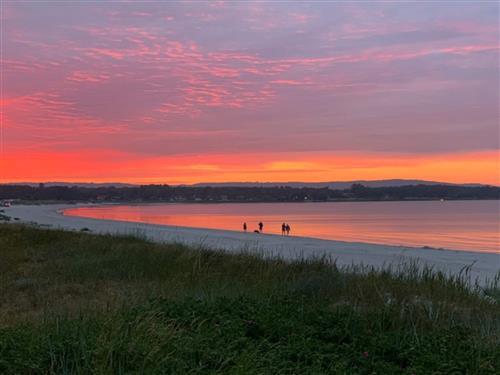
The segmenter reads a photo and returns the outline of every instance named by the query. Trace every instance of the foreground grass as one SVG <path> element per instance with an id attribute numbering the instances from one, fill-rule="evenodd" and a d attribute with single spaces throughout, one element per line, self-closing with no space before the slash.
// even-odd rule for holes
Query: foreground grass
<path id="1" fill-rule="evenodd" d="M 43 230 L 18 225 L 4 224 L 0 226 L 0 373 L 147 373 L 308 374 L 333 373 L 366 374 L 370 373 L 445 374 L 452 373 L 495 374 L 500 372 L 500 293 L 496 284 L 483 291 L 468 284 L 466 276 L 455 279 L 410 265 L 384 272 L 356 269 L 339 269 L 323 260 L 290 263 L 264 260 L 248 255 L 233 255 L 187 248 L 179 244 L 157 245 L 132 237 L 99 236 L 83 233 Z"/>

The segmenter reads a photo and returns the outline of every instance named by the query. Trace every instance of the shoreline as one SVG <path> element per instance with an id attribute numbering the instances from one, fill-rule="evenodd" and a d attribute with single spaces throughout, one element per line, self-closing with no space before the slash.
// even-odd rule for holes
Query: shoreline
<path id="1" fill-rule="evenodd" d="M 243 234 L 247 236 L 255 234 L 250 230 L 246 233 L 241 230 L 222 229 L 216 228 L 189 226 L 177 225 L 169 224 L 151 223 L 139 221 L 120 219 L 95 218 L 91 217 L 77 215 L 65 214 L 66 211 L 82 208 L 88 208 L 108 206 L 137 206 L 160 205 L 170 204 L 175 205 L 183 205 L 187 203 L 177 203 L 173 202 L 169 203 L 137 203 L 129 204 L 115 203 L 114 202 L 101 204 L 97 203 L 80 204 L 74 205 L 59 209 L 56 212 L 62 216 L 103 221 L 108 221 L 141 225 L 147 225 L 158 226 L 168 228 L 176 228 L 226 232 L 234 234 Z M 496 254 L 491 251 L 466 249 L 455 249 L 444 247 L 438 247 L 425 245 L 419 246 L 399 244 L 382 243 L 359 241 L 350 241 L 308 236 L 295 235 L 285 236 L 275 233 L 266 232 L 258 234 L 262 236 L 275 236 L 281 238 L 292 238 L 298 240 L 310 240 L 327 241 L 342 244 L 353 244 L 365 246 L 382 246 L 394 248 L 400 248 L 418 250 L 428 250 L 443 251 L 477 253 Z M 227 204 L 222 202 L 214 203 L 215 204 Z M 288 202 L 277 202 L 279 203 L 288 204 Z"/>
<path id="2" fill-rule="evenodd" d="M 199 201 L 191 200 L 184 200 L 175 201 L 171 200 L 131 201 L 94 201 L 90 202 L 77 200 L 71 201 L 57 200 L 41 201 L 37 200 L 31 201 L 19 200 L 15 199 L 17 205 L 27 206 L 38 205 L 68 205 L 72 206 L 87 205 L 101 206 L 102 205 L 142 205 L 165 204 L 205 204 L 209 205 L 216 204 L 266 204 L 270 203 L 275 204 L 303 204 L 316 203 L 320 204 L 325 203 L 376 203 L 399 202 L 468 202 L 483 201 L 500 202 L 500 199 L 484 198 L 465 198 L 455 199 L 424 198 L 420 199 L 354 199 L 324 200 L 288 201 L 277 201 L 257 200 L 253 201 L 245 200 L 217 200 L 211 201 L 203 200 Z"/>
<path id="3" fill-rule="evenodd" d="M 430 266 L 449 275 L 460 275 L 468 267 L 468 276 L 482 285 L 494 279 L 500 268 L 500 254 L 457 250 L 385 245 L 357 242 L 348 242 L 307 237 L 284 237 L 273 234 L 258 234 L 216 229 L 172 226 L 124 221 L 109 220 L 63 215 L 62 211 L 69 208 L 93 206 L 91 204 L 55 204 L 51 205 L 16 205 L 4 208 L 5 213 L 12 218 L 19 218 L 15 223 L 34 224 L 54 229 L 77 230 L 88 229 L 95 234 L 135 235 L 155 242 L 175 242 L 204 249 L 221 250 L 228 252 L 243 252 L 252 253 L 267 258 L 280 258 L 291 261 L 296 260 L 326 257 L 336 261 L 338 266 L 363 265 L 380 269 L 390 266 L 397 266 L 404 262 L 417 262 L 422 265 Z"/>

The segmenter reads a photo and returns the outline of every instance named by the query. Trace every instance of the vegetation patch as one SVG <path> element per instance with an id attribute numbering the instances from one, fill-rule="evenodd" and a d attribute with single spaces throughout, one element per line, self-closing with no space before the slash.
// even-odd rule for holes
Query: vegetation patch
<path id="1" fill-rule="evenodd" d="M 289 263 L 280 260 L 268 261 L 247 254 L 231 255 L 173 244 L 158 245 L 133 237 L 102 236 L 88 233 L 45 230 L 14 224 L 2 224 L 0 228 L 0 373 L 136 373 L 319 374 L 324 373 L 375 374 L 445 374 L 452 373 L 495 374 L 500 371 L 500 295 L 497 280 L 484 290 L 469 284 L 466 277 L 451 278 L 411 264 L 382 272 L 359 268 L 340 268 L 321 259 Z"/>

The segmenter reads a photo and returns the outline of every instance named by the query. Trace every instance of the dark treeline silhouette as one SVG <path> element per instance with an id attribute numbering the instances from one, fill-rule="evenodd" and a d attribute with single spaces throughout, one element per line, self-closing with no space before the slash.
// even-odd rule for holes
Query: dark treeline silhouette
<path id="1" fill-rule="evenodd" d="M 27 201 L 75 201 L 144 202 L 178 202 L 182 201 L 197 202 L 285 202 L 372 200 L 378 201 L 391 200 L 436 200 L 500 199 L 500 188 L 492 186 L 426 185 L 416 185 L 393 187 L 383 187 L 371 188 L 358 184 L 352 185 L 350 189 L 336 190 L 325 188 L 258 187 L 200 187 L 157 185 L 148 185 L 132 187 L 111 187 L 45 186 L 41 184 L 36 187 L 25 185 L 0 185 L 0 199 L 15 199 Z"/>

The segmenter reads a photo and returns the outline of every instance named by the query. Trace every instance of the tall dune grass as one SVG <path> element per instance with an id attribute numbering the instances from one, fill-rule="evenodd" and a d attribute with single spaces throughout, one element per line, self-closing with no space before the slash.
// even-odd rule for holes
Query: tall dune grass
<path id="1" fill-rule="evenodd" d="M 290 263 L 282 260 L 266 260 L 250 254 L 229 255 L 221 252 L 190 248 L 177 244 L 154 244 L 133 236 L 108 236 L 40 229 L 20 225 L 4 224 L 0 226 L 0 373 L 300 373 L 492 373 L 500 370 L 500 297 L 498 277 L 486 288 L 478 287 L 469 277 L 466 268 L 459 276 L 451 277 L 416 264 L 403 264 L 380 271 L 365 267 L 339 267 L 329 259 L 304 260 Z"/>

